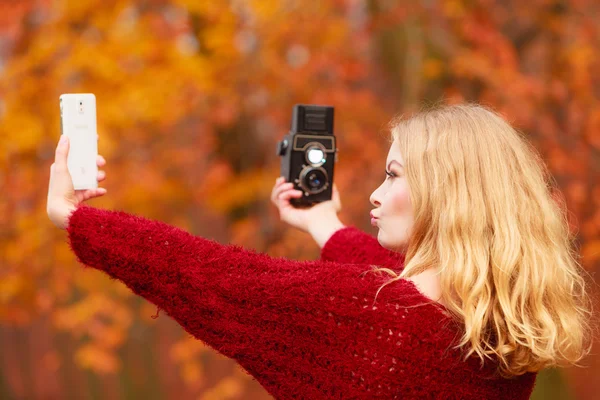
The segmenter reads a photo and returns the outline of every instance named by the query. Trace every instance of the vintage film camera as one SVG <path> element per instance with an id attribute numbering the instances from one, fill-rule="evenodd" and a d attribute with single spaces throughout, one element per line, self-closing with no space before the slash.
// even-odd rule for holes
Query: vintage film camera
<path id="1" fill-rule="evenodd" d="M 299 198 L 291 198 L 290 203 L 295 207 L 309 207 L 320 202 L 331 200 L 334 174 L 334 164 L 337 160 L 336 138 L 333 134 L 334 108 L 330 106 L 308 105 L 296 104 L 293 109 L 292 119 L 290 132 L 277 144 L 277 155 L 281 157 L 281 176 L 285 177 L 286 182 L 293 182 L 295 190 L 301 190 L 304 194 Z"/>

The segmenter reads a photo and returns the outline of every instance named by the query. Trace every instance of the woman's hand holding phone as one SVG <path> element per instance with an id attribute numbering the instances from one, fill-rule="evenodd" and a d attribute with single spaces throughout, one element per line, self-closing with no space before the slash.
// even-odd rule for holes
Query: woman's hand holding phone
<path id="1" fill-rule="evenodd" d="M 55 162 L 51 165 L 49 186 L 47 202 L 47 213 L 51 221 L 60 229 L 66 229 L 69 216 L 77 207 L 81 203 L 93 198 L 106 194 L 105 188 L 75 190 L 67 165 L 67 161 L 70 147 L 69 141 L 67 135 L 61 135 L 61 140 L 56 148 L 55 157 Z M 104 166 L 106 162 L 102 156 L 98 154 L 96 162 L 98 167 Z M 104 180 L 106 175 L 104 171 L 98 171 L 97 180 L 99 182 Z"/>
<path id="2" fill-rule="evenodd" d="M 284 177 L 278 177 L 272 190 L 271 199 L 272 203 L 277 207 L 282 221 L 294 227 L 312 235 L 321 248 L 333 233 L 344 226 L 336 215 L 342 208 L 339 193 L 334 183 L 332 190 L 332 200 L 319 203 L 309 208 L 295 208 L 290 202 L 290 198 L 298 198 L 302 196 L 302 192 L 293 188 L 293 183 L 285 182 Z"/>

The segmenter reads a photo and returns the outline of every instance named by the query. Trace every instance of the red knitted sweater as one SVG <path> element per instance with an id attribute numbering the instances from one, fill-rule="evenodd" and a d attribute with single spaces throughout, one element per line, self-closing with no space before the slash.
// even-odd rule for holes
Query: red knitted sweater
<path id="1" fill-rule="evenodd" d="M 353 227 L 347 227 L 336 232 L 323 247 L 320 261 L 298 261 L 274 257 L 235 245 L 223 245 L 215 241 L 195 236 L 174 226 L 119 211 L 109 211 L 82 205 L 70 216 L 68 231 L 69 246 L 82 264 L 103 271 L 163 310 L 192 335 L 224 355 L 235 360 L 276 399 L 529 399 L 537 375 L 531 372 L 509 380 L 493 375 L 496 365 L 488 361 L 481 370 L 478 357 L 461 362 L 459 350 L 452 349 L 460 332 L 441 306 L 424 296 L 411 281 L 403 279 L 383 287 L 374 303 L 376 290 L 390 278 L 387 274 L 363 273 L 372 269 L 370 264 L 384 265 L 397 271 L 402 269 L 403 257 L 381 247 L 375 238 Z"/>

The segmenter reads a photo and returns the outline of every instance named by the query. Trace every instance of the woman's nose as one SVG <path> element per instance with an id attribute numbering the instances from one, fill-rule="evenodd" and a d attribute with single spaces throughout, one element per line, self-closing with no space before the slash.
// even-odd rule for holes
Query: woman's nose
<path id="1" fill-rule="evenodd" d="M 377 190 L 376 190 L 371 194 L 370 198 L 370 201 L 373 206 L 378 207 L 380 206 L 380 202 L 377 200 L 376 196 Z"/>

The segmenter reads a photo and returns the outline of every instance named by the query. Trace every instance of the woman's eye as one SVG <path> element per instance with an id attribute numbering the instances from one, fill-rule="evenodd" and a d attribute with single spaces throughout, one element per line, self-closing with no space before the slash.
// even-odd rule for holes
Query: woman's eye
<path id="1" fill-rule="evenodd" d="M 391 172 L 385 171 L 385 175 L 386 173 L 387 177 L 394 178 L 396 175 L 395 174 Z"/>

